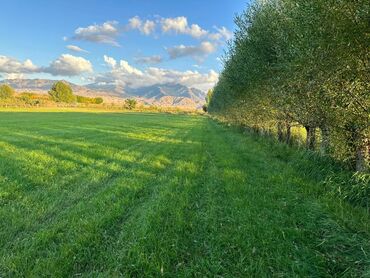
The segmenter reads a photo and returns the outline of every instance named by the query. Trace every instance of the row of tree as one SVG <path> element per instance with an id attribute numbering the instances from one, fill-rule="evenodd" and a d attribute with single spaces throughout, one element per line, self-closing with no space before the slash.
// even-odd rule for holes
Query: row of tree
<path id="1" fill-rule="evenodd" d="M 279 140 L 290 144 L 292 140 L 291 131 L 293 127 L 299 125 L 306 129 L 306 146 L 310 149 L 320 149 L 322 153 L 329 154 L 338 159 L 346 161 L 360 171 L 367 169 L 369 164 L 370 93 L 369 44 L 370 17 L 369 19 L 370 4 L 368 0 L 258 0 L 235 19 L 237 27 L 234 39 L 230 44 L 224 58 L 224 68 L 217 85 L 207 97 L 208 111 L 218 117 L 249 127 L 259 133 L 273 132 Z"/>
<path id="2" fill-rule="evenodd" d="M 54 84 L 49 92 L 50 97 L 56 102 L 72 103 L 76 102 L 81 103 L 99 104 L 103 103 L 103 99 L 100 97 L 92 98 L 74 95 L 71 86 L 66 83 L 62 81 L 59 81 Z"/>
<path id="3" fill-rule="evenodd" d="M 103 98 L 99 97 L 94 98 L 75 95 L 72 90 L 71 86 L 62 81 L 58 81 L 53 85 L 51 89 L 48 93 L 50 97 L 54 102 L 71 103 L 97 104 L 101 104 L 104 102 Z M 0 99 L 12 99 L 16 94 L 15 90 L 10 86 L 6 84 L 0 85 Z M 37 95 L 27 92 L 19 94 L 18 99 L 19 99 L 26 104 L 31 105 L 39 104 L 38 103 Z"/>
<path id="4" fill-rule="evenodd" d="M 74 94 L 72 89 L 70 85 L 62 81 L 57 81 L 52 87 L 48 93 L 51 100 L 58 103 L 64 103 L 71 104 L 75 103 L 90 104 L 102 104 L 104 100 L 100 97 L 94 97 L 94 98 L 76 95 Z M 38 105 L 42 102 L 38 99 L 39 95 L 27 92 L 25 92 L 18 95 L 17 97 L 22 103 L 33 106 Z M 6 84 L 0 86 L 0 100 L 9 100 L 13 99 L 16 94 L 15 90 L 10 86 Z M 124 103 L 124 108 L 130 110 L 134 110 L 137 106 L 137 101 L 134 99 L 126 99 Z"/>

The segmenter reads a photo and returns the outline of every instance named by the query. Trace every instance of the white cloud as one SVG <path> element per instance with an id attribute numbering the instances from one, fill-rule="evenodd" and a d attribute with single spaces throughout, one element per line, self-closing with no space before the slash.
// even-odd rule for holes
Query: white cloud
<path id="1" fill-rule="evenodd" d="M 126 74 L 126 73 L 132 75 L 138 75 L 140 76 L 144 74 L 139 70 L 135 68 L 128 64 L 128 62 L 124 60 L 120 60 L 119 66 L 115 68 L 116 71 L 121 73 Z"/>
<path id="2" fill-rule="evenodd" d="M 203 37 L 208 34 L 208 31 L 207 31 L 203 29 L 198 25 L 196 24 L 192 24 L 190 28 L 188 30 L 188 34 L 192 36 L 192 37 L 199 38 Z"/>
<path id="3" fill-rule="evenodd" d="M 124 60 L 120 60 L 119 63 L 113 58 L 106 55 L 104 55 L 104 60 L 107 65 L 111 68 L 113 72 L 115 72 L 119 74 L 121 73 L 125 74 L 129 74 L 142 75 L 142 72 L 139 70 L 128 64 L 128 62 Z"/>
<path id="4" fill-rule="evenodd" d="M 172 18 L 164 18 L 161 20 L 162 30 L 164 33 L 168 33 L 173 32 L 177 34 L 186 34 L 198 39 L 203 37 L 207 35 L 208 33 L 209 32 L 203 29 L 198 25 L 193 23 L 190 27 L 188 24 L 187 18 L 183 16 L 180 17 Z"/>
<path id="5" fill-rule="evenodd" d="M 157 64 L 162 62 L 163 60 L 163 58 L 161 56 L 157 55 L 152 55 L 154 56 L 149 56 L 137 57 L 135 58 L 135 62 L 139 64 Z"/>
<path id="6" fill-rule="evenodd" d="M 110 71 L 96 76 L 95 81 L 96 83 L 105 84 L 111 84 L 120 87 L 130 86 L 134 88 L 137 87 L 148 86 L 156 84 L 173 83 L 177 83 L 191 87 L 197 88 L 202 90 L 206 90 L 214 86 L 218 79 L 218 74 L 212 70 L 207 73 L 200 73 L 197 71 L 179 71 L 154 67 L 150 67 L 142 71 L 130 65 L 125 60 L 121 60 L 113 66 L 110 61 L 117 61 L 111 57 L 105 56 L 104 58 L 107 64 L 111 67 Z"/>
<path id="7" fill-rule="evenodd" d="M 190 46 L 180 45 L 169 48 L 166 49 L 171 59 L 175 59 L 183 57 L 189 56 L 193 58 L 198 61 L 201 61 L 210 54 L 216 51 L 216 46 L 208 41 L 204 41 L 200 45 L 196 46 Z"/>
<path id="8" fill-rule="evenodd" d="M 149 20 L 144 21 L 142 20 L 137 16 L 134 17 L 130 19 L 129 20 L 129 28 L 131 29 L 135 29 L 139 30 L 142 34 L 149 35 L 154 32 L 156 25 L 157 24 L 153 21 Z"/>
<path id="9" fill-rule="evenodd" d="M 82 52 L 87 53 L 89 52 L 77 46 L 73 45 L 67 45 L 66 48 L 72 51 L 77 52 Z"/>
<path id="10" fill-rule="evenodd" d="M 162 24 L 162 31 L 166 33 L 172 31 L 176 32 L 177 33 L 186 33 L 188 26 L 187 18 L 182 16 L 183 17 L 169 18 L 163 18 L 161 22 Z"/>
<path id="11" fill-rule="evenodd" d="M 25 74 L 21 73 L 7 73 L 9 74 L 5 74 L 2 76 L 0 75 L 1 78 L 6 79 L 23 79 L 25 78 Z"/>
<path id="12" fill-rule="evenodd" d="M 103 57 L 106 64 L 108 65 L 112 68 L 114 68 L 115 67 L 117 63 L 115 59 L 106 55 L 103 56 L 105 57 Z"/>
<path id="13" fill-rule="evenodd" d="M 4 56 L 0 56 L 0 73 L 4 73 L 6 78 L 23 78 L 25 74 L 40 73 L 48 73 L 53 75 L 64 76 L 74 76 L 79 75 L 83 73 L 89 73 L 94 72 L 91 63 L 87 60 L 81 57 L 77 57 L 69 54 L 64 54 L 52 62 L 46 67 L 39 67 L 33 64 L 32 61 L 28 59 L 23 62 L 21 62 L 15 59 Z"/>
<path id="14" fill-rule="evenodd" d="M 135 29 L 139 29 L 142 24 L 142 20 L 137 16 L 134 17 L 129 19 L 129 24 L 130 28 Z"/>
<path id="15" fill-rule="evenodd" d="M 42 72 L 50 73 L 50 74 L 58 76 L 75 76 L 79 75 L 83 73 L 89 73 L 93 72 L 93 70 L 91 62 L 81 57 L 77 57 L 69 54 L 62 54 L 59 58 L 55 60 L 47 67 L 42 68 Z"/>
<path id="16" fill-rule="evenodd" d="M 205 91 L 206 90 L 214 86 L 218 79 L 218 75 L 215 71 L 211 70 L 207 73 L 202 74 L 197 71 L 190 71 L 192 70 L 184 71 L 180 71 L 172 70 L 157 68 L 152 67 L 145 71 L 145 75 L 149 76 L 153 80 L 153 84 L 158 83 L 178 83 L 190 87 L 194 87 Z"/>
<path id="17" fill-rule="evenodd" d="M 77 40 L 81 40 L 93 42 L 100 43 L 110 44 L 114 46 L 120 46 L 116 40 L 116 39 L 119 34 L 118 25 L 118 21 L 108 21 L 100 25 L 95 24 L 87 27 L 80 27 L 75 30 L 75 35 L 71 39 Z"/>
<path id="18" fill-rule="evenodd" d="M 36 72 L 38 71 L 38 67 L 34 65 L 30 59 L 27 59 L 23 62 L 16 60 L 16 59 L 5 56 L 0 55 L 0 72 L 3 73 L 13 74 L 16 73 L 20 74 L 21 73 L 31 73 Z"/>
<path id="19" fill-rule="evenodd" d="M 213 40 L 227 40 L 225 41 L 232 39 L 233 35 L 233 33 L 225 27 L 217 28 L 219 27 L 213 27 L 215 28 L 217 32 L 215 33 L 210 33 L 208 37 Z"/>
<path id="20" fill-rule="evenodd" d="M 142 27 L 141 32 L 147 35 L 151 34 L 155 29 L 155 23 L 154 21 L 146 20 Z"/>

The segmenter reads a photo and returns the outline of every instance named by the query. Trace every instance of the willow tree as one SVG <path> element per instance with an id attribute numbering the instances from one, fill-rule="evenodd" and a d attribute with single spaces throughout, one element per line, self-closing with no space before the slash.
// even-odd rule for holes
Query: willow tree
<path id="1" fill-rule="evenodd" d="M 257 1 L 235 19 L 237 27 L 234 40 L 230 45 L 225 57 L 224 69 L 210 101 L 209 111 L 229 120 L 238 122 L 257 130 L 276 125 L 278 139 L 290 143 L 290 128 L 294 123 L 304 126 L 307 132 L 306 141 L 307 148 L 316 149 L 317 134 L 320 129 L 320 151 L 351 162 L 360 171 L 367 168 L 369 152 L 369 81 L 369 53 L 368 49 L 369 29 L 369 2 L 364 0 L 271 0 L 269 1 Z"/>

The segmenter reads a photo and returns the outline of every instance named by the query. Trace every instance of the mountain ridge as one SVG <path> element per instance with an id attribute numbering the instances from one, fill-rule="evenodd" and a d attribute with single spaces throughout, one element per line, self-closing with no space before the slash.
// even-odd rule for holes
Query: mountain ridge
<path id="1" fill-rule="evenodd" d="M 31 92 L 43 94 L 47 94 L 47 93 L 55 82 L 62 81 L 70 85 L 74 93 L 73 94 L 91 97 L 102 97 L 108 100 L 117 100 L 115 102 L 129 98 L 134 98 L 143 103 L 148 105 L 185 107 L 200 108 L 204 103 L 206 93 L 201 90 L 176 83 L 169 83 L 157 84 L 135 88 L 118 86 L 114 84 L 98 83 L 93 83 L 85 85 L 79 85 L 63 80 L 37 79 L 6 79 L 0 80 L 0 84 L 8 84 L 19 92 Z"/>

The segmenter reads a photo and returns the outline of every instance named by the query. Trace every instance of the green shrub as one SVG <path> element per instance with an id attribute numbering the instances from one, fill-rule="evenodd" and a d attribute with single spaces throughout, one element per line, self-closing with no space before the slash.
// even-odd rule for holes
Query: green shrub
<path id="1" fill-rule="evenodd" d="M 126 99 L 125 102 L 125 108 L 129 109 L 130 110 L 134 109 L 136 107 L 137 103 L 138 102 L 134 99 Z"/>
<path id="2" fill-rule="evenodd" d="M 102 104 L 104 102 L 103 98 L 99 97 L 95 97 L 97 98 L 94 98 L 95 104 Z"/>
<path id="3" fill-rule="evenodd" d="M 93 98 L 81 96 L 78 95 L 76 96 L 77 100 L 78 103 L 93 104 L 99 104 L 103 103 L 104 100 L 100 97 Z"/>
<path id="4" fill-rule="evenodd" d="M 80 103 L 91 103 L 91 99 L 87 97 L 77 95 L 76 98 L 77 102 Z"/>
<path id="5" fill-rule="evenodd" d="M 33 98 L 33 94 L 31 93 L 23 92 L 25 93 L 22 93 L 19 97 L 20 100 L 26 104 L 31 105 L 33 105 L 35 101 Z"/>
<path id="6" fill-rule="evenodd" d="M 73 93 L 71 86 L 66 83 L 62 81 L 59 81 L 54 84 L 49 92 L 49 94 L 54 101 L 59 102 L 71 103 L 76 102 L 76 97 Z"/>
<path id="7" fill-rule="evenodd" d="M 6 84 L 0 86 L 0 99 L 7 99 L 13 97 L 14 93 L 15 93 L 14 89 L 10 86 Z"/>

